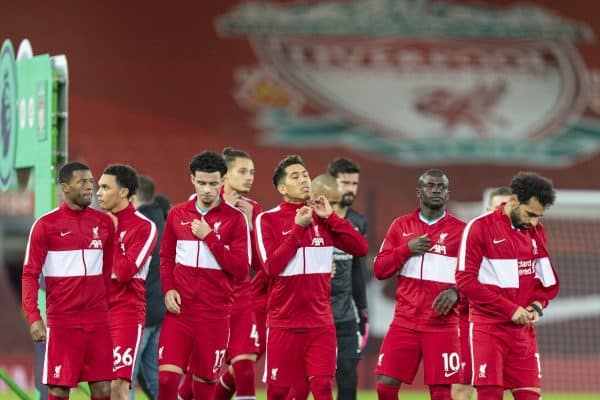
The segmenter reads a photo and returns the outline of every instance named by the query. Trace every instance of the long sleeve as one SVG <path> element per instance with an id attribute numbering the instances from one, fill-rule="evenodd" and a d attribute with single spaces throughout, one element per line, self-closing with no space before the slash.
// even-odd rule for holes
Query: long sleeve
<path id="1" fill-rule="evenodd" d="M 386 279 L 392 276 L 400 270 L 407 260 L 411 257 L 411 253 L 408 247 L 408 240 L 399 240 L 397 234 L 399 222 L 397 219 L 392 224 L 388 230 L 380 250 L 374 261 L 374 274 L 376 278 L 381 280 Z"/>
<path id="2" fill-rule="evenodd" d="M 135 275 L 145 264 L 151 255 L 157 240 L 156 225 L 152 222 L 148 220 L 148 224 L 144 224 L 129 237 L 126 235 L 123 243 L 118 243 L 119 248 L 115 249 L 113 262 L 114 262 L 113 268 L 117 281 L 122 283 L 131 281 Z"/>
<path id="3" fill-rule="evenodd" d="M 38 304 L 39 278 L 48 250 L 44 232 L 43 224 L 38 221 L 32 226 L 30 233 L 26 249 L 22 277 L 22 305 L 29 324 L 42 319 Z"/>
<path id="4" fill-rule="evenodd" d="M 244 279 L 248 274 L 252 255 L 249 228 L 248 222 L 241 212 L 239 212 L 239 228 L 232 231 L 234 235 L 228 249 L 222 241 L 217 236 L 213 231 L 204 237 L 204 241 L 207 245 L 224 271 L 232 276 L 236 279 Z"/>
<path id="5" fill-rule="evenodd" d="M 103 249 L 103 275 L 105 287 L 106 298 L 108 304 L 109 291 L 111 276 L 113 270 L 114 242 L 114 226 L 113 221 L 106 217 L 108 229 L 108 234 L 106 242 Z"/>
<path id="6" fill-rule="evenodd" d="M 270 226 L 270 220 L 263 218 L 264 214 L 260 214 L 255 224 L 256 245 L 261 258 L 261 262 L 269 276 L 276 276 L 283 272 L 288 263 L 294 256 L 300 246 L 300 241 L 304 233 L 306 228 L 296 224 L 288 234 L 283 236 L 283 240 L 279 237 L 275 237 L 273 232 L 274 228 Z"/>
<path id="7" fill-rule="evenodd" d="M 163 292 L 165 294 L 170 290 L 175 288 L 174 272 L 176 249 L 176 239 L 173 227 L 173 214 L 171 211 L 168 215 L 161 242 L 160 253 L 160 276 Z"/>
<path id="8" fill-rule="evenodd" d="M 459 253 L 456 275 L 457 286 L 460 293 L 470 299 L 471 304 L 477 304 L 480 308 L 485 308 L 488 312 L 505 317 L 507 321 L 510 321 L 512 316 L 519 306 L 508 299 L 499 291 L 492 290 L 494 286 L 481 284 L 478 278 L 481 265 L 483 258 L 485 247 L 483 240 L 485 233 L 480 224 L 475 223 L 479 220 L 473 220 L 467 226 L 463 232 Z"/>
<path id="9" fill-rule="evenodd" d="M 354 228 L 350 222 L 340 217 L 336 214 L 332 212 L 330 216 L 324 221 L 332 234 L 335 247 L 344 251 L 354 256 L 362 257 L 367 255 L 368 251 L 368 243 L 362 234 L 356 230 Z"/>
<path id="10" fill-rule="evenodd" d="M 531 301 L 537 301 L 541 303 L 543 307 L 547 307 L 549 301 L 557 296 L 559 288 L 559 279 L 549 254 L 546 247 L 546 238 L 544 229 L 541 224 L 536 230 L 538 239 L 537 238 L 537 243 L 539 254 L 535 268 L 535 282 L 534 293 Z"/>

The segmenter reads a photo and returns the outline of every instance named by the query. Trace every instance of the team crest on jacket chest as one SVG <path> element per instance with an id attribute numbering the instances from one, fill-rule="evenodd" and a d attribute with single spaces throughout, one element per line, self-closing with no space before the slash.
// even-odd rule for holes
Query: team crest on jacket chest
<path id="1" fill-rule="evenodd" d="M 99 228 L 100 227 L 96 226 L 92 229 L 92 233 L 93 237 L 88 247 L 90 248 L 97 249 L 102 249 L 102 242 L 99 236 Z"/>
<path id="2" fill-rule="evenodd" d="M 312 246 L 323 246 L 325 243 L 324 238 L 320 236 L 319 230 L 319 226 L 317 225 L 313 225 L 314 229 L 314 233 L 315 235 L 312 240 Z"/>
<path id="3" fill-rule="evenodd" d="M 437 243 L 433 245 L 430 251 L 440 254 L 447 255 L 445 241 L 448 235 L 448 233 L 440 233 Z"/>

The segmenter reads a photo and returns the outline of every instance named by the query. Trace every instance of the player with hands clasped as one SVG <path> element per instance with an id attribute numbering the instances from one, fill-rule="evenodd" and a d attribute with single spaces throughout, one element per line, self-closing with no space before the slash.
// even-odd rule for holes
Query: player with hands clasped
<path id="1" fill-rule="evenodd" d="M 472 365 L 471 383 L 476 387 L 478 400 L 502 400 L 504 389 L 511 389 L 515 400 L 536 400 L 540 398 L 541 388 L 541 367 L 535 332 L 533 325 L 542 316 L 543 310 L 558 293 L 559 282 L 546 246 L 546 234 L 540 219 L 555 200 L 555 194 L 552 184 L 549 180 L 531 172 L 521 172 L 514 177 L 510 184 L 511 194 L 509 200 L 500 207 L 469 222 L 463 234 L 456 277 L 459 290 L 468 298 L 470 311 L 470 334 Z"/>
<path id="2" fill-rule="evenodd" d="M 460 346 L 458 338 L 458 317 L 455 305 L 459 297 L 455 286 L 455 271 L 460 239 L 465 223 L 450 214 L 445 208 L 449 197 L 449 180 L 441 170 L 428 170 L 418 179 L 416 192 L 420 207 L 412 213 L 397 218 L 389 228 L 379 253 L 374 262 L 374 273 L 379 280 L 397 276 L 396 306 L 393 320 L 381 346 L 376 371 L 378 377 L 377 390 L 378 398 L 388 400 L 397 399 L 401 383 L 412 383 L 421 360 L 423 360 L 424 380 L 429 387 L 432 400 L 450 399 L 451 384 L 460 381 Z"/>

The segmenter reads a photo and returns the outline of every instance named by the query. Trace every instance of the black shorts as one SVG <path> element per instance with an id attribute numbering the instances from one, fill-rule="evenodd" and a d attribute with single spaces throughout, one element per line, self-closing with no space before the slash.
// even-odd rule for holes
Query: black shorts
<path id="1" fill-rule="evenodd" d="M 360 338 L 360 334 L 358 325 L 355 321 L 350 321 L 336 324 L 337 350 L 337 359 L 361 359 Z"/>

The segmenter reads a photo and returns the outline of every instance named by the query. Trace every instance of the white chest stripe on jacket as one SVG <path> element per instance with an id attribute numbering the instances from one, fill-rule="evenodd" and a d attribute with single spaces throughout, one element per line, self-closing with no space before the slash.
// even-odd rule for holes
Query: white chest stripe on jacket
<path id="1" fill-rule="evenodd" d="M 183 266 L 195 268 L 201 268 L 217 270 L 221 270 L 221 267 L 208 247 L 205 242 L 193 240 L 178 240 L 176 246 L 176 254 L 175 261 Z M 198 250 L 198 246 L 200 246 L 199 252 Z"/>
<path id="2" fill-rule="evenodd" d="M 456 257 L 450 257 L 442 255 L 430 253 L 426 253 L 422 256 L 414 257 L 409 258 L 400 271 L 400 275 L 412 278 L 444 283 L 448 283 L 455 284 Z M 421 269 L 421 263 L 422 265 L 422 272 Z"/>
<path id="3" fill-rule="evenodd" d="M 103 251 L 99 249 L 87 249 L 83 250 L 83 259 L 82 256 L 82 249 L 77 250 L 59 251 L 48 251 L 44 264 L 42 268 L 43 274 L 47 277 L 58 277 L 93 276 L 101 275 L 103 267 Z"/>
<path id="4" fill-rule="evenodd" d="M 519 279 L 518 264 L 516 259 L 492 259 L 485 257 L 483 257 L 479 271 L 478 278 L 479 282 L 483 284 L 488 284 L 504 288 L 519 288 Z"/>
<path id="5" fill-rule="evenodd" d="M 331 269 L 333 260 L 333 246 L 325 246 L 323 247 L 304 247 L 297 250 L 295 255 L 288 263 L 286 267 L 280 276 L 293 276 L 306 274 L 331 273 Z"/>

